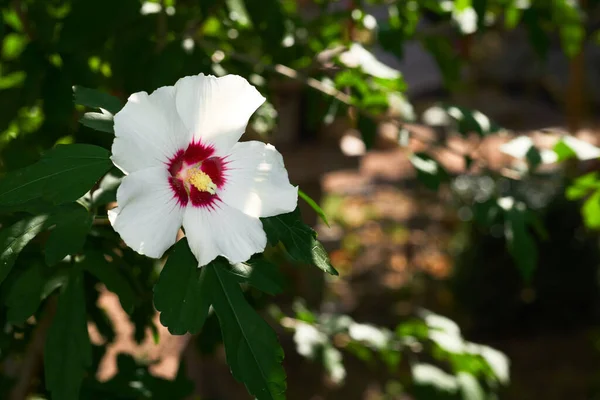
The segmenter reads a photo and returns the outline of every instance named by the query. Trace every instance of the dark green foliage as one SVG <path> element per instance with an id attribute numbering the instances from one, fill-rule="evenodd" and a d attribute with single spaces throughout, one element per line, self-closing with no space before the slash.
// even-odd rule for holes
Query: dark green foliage
<path id="1" fill-rule="evenodd" d="M 123 105 L 119 99 L 109 95 L 104 92 L 79 86 L 74 86 L 73 89 L 74 103 L 86 106 L 92 108 L 103 109 L 114 115 L 121 109 Z"/>
<path id="2" fill-rule="evenodd" d="M 410 160 L 416 171 L 418 180 L 428 188 L 433 190 L 437 190 L 441 184 L 449 181 L 449 175 L 442 165 L 437 161 L 424 153 L 416 153 L 411 156 Z"/>
<path id="3" fill-rule="evenodd" d="M 74 201 L 85 194 L 112 166 L 108 151 L 100 147 L 84 144 L 74 144 L 70 145 L 59 145 L 46 153 L 39 162 L 23 169 L 9 173 L 0 180 L 0 207 L 11 206 L 30 202 L 34 200 L 45 200 L 56 204 L 60 204 Z"/>
<path id="4" fill-rule="evenodd" d="M 105 285 L 108 290 L 118 295 L 122 307 L 127 313 L 131 313 L 135 304 L 135 293 L 127 279 L 124 275 L 123 267 L 114 262 L 110 262 L 105 258 L 103 254 L 89 250 L 81 264 L 84 269 Z"/>
<path id="5" fill-rule="evenodd" d="M 0 233 L 0 283 L 4 280 L 10 271 L 20 253 L 29 242 L 35 238 L 39 233 L 50 225 L 51 221 L 48 215 L 42 215 L 22 220 L 7 228 L 2 229 Z"/>
<path id="6" fill-rule="evenodd" d="M 79 392 L 82 380 L 85 375 L 86 369 L 91 366 L 92 360 L 91 347 L 87 330 L 87 321 L 85 305 L 85 294 L 83 284 L 83 276 L 80 268 L 74 267 L 69 275 L 69 279 L 58 297 L 58 303 L 56 307 L 56 313 L 49 328 L 44 353 L 45 379 L 47 388 L 52 394 L 53 399 L 75 400 L 79 398 Z"/>
<path id="7" fill-rule="evenodd" d="M 93 215 L 83 207 L 77 204 L 73 204 L 72 206 L 60 211 L 54 218 L 56 225 L 50 233 L 46 242 L 45 249 L 45 257 L 46 263 L 50 266 L 54 265 L 62 260 L 68 255 L 73 255 L 77 253 L 82 249 L 93 222 Z"/>
<path id="8" fill-rule="evenodd" d="M 272 217 L 262 219 L 263 225 L 270 245 L 274 246 L 281 242 L 289 255 L 296 262 L 314 265 L 326 272 L 332 275 L 339 275 L 330 262 L 327 253 L 320 242 L 316 238 L 316 232 L 302 222 L 299 208 L 293 212 Z"/>
<path id="9" fill-rule="evenodd" d="M 46 280 L 45 268 L 40 262 L 32 265 L 20 274 L 9 289 L 8 295 L 6 301 L 6 306 L 8 307 L 7 320 L 11 323 L 22 323 L 37 311 L 42 300 L 43 291 Z"/>
<path id="10" fill-rule="evenodd" d="M 212 304 L 219 319 L 228 362 L 234 377 L 245 384 L 251 394 L 260 399 L 285 399 L 286 375 L 281 365 L 284 355 L 273 330 L 254 310 L 246 301 L 239 286 L 234 278 L 218 265 L 213 263 L 205 267 L 212 285 Z"/>
<path id="11" fill-rule="evenodd" d="M 160 318 L 163 325 L 167 327 L 172 334 L 198 333 L 201 329 L 208 314 L 211 300 L 210 296 L 211 284 L 206 267 L 198 269 L 198 263 L 190 250 L 186 239 L 182 239 L 174 247 L 162 271 L 159 279 L 154 288 L 154 303 L 156 308 L 161 314 Z"/>
<path id="12" fill-rule="evenodd" d="M 247 283 L 260 290 L 266 293 L 273 295 L 283 292 L 283 279 L 276 265 L 275 265 L 262 256 L 252 258 L 246 262 L 233 265 L 225 265 L 226 270 L 230 272 L 240 283 Z"/>

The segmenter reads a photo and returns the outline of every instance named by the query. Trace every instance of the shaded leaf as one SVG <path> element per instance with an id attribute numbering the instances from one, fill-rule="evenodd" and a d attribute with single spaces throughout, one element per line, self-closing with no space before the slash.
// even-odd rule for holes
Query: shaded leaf
<path id="1" fill-rule="evenodd" d="M 81 263 L 82 267 L 105 285 L 108 290 L 118 295 L 121 305 L 126 312 L 130 314 L 133 310 L 135 302 L 135 293 L 131 285 L 122 272 L 116 262 L 110 262 L 106 260 L 102 253 L 92 251 L 88 251 L 85 258 Z"/>
<path id="2" fill-rule="evenodd" d="M 523 203 L 518 203 L 505 210 L 504 214 L 505 220 L 505 235 L 507 242 L 507 247 L 522 275 L 526 280 L 530 280 L 537 266 L 538 258 L 538 251 L 537 246 L 531 234 L 528 229 L 527 222 L 527 209 L 519 206 Z"/>
<path id="3" fill-rule="evenodd" d="M 314 265 L 326 272 L 332 275 L 338 275 L 338 273 L 331 264 L 327 253 L 322 245 L 316 238 L 316 232 L 307 225 L 302 222 L 299 210 L 297 208 L 294 212 L 289 213 L 267 218 L 262 218 L 263 227 L 267 235 L 268 241 L 271 245 L 276 245 L 281 242 L 292 259 L 298 262 Z"/>
<path id="4" fill-rule="evenodd" d="M 76 104 L 82 105 L 93 108 L 98 108 L 106 110 L 113 115 L 120 111 L 123 106 L 122 102 L 117 98 L 98 90 L 86 88 L 81 86 L 73 86 L 74 102 Z"/>
<path id="5" fill-rule="evenodd" d="M 274 399 L 285 399 L 286 379 L 285 372 L 281 364 L 284 354 L 282 349 L 273 330 L 256 312 L 247 302 L 236 280 L 217 263 L 212 263 L 204 267 L 209 275 L 209 279 L 212 283 L 212 303 L 220 323 L 224 341 L 227 360 L 235 379 L 244 383 L 251 394 L 261 400 Z"/>
<path id="6" fill-rule="evenodd" d="M 6 305 L 8 309 L 7 318 L 8 322 L 13 323 L 23 323 L 32 315 L 37 311 L 42 300 L 43 289 L 45 284 L 46 278 L 44 275 L 44 268 L 42 264 L 36 263 L 27 268 L 24 272 L 20 274 L 9 289 L 6 301 Z"/>
<path id="7" fill-rule="evenodd" d="M 45 245 L 45 257 L 46 263 L 50 266 L 54 265 L 62 260 L 68 255 L 75 254 L 81 250 L 92 225 L 93 219 L 93 215 L 80 205 L 75 204 L 64 212 L 59 213 L 55 216 L 56 226 L 50 233 Z"/>
<path id="8" fill-rule="evenodd" d="M 12 268 L 19 254 L 28 243 L 38 234 L 52 224 L 52 222 L 48 215 L 41 215 L 22 220 L 7 228 L 3 228 L 0 232 L 0 283 L 4 280 Z"/>
<path id="9" fill-rule="evenodd" d="M 262 257 L 256 257 L 244 263 L 231 264 L 225 268 L 240 282 L 245 282 L 266 293 L 273 295 L 283 292 L 283 278 L 278 269 L 277 266 Z"/>
<path id="10" fill-rule="evenodd" d="M 377 123 L 373 119 L 360 115 L 358 119 L 357 127 L 361 134 L 362 139 L 367 149 L 371 149 L 374 145 L 376 141 L 377 137 Z"/>
<path id="11" fill-rule="evenodd" d="M 46 387 L 52 394 L 52 399 L 69 400 L 78 400 L 82 380 L 86 369 L 92 365 L 92 354 L 87 327 L 87 319 L 85 305 L 85 297 L 82 272 L 78 267 L 74 267 L 71 271 L 68 282 L 59 296 L 56 314 L 48 331 L 44 353 L 44 366 Z"/>
<path id="12" fill-rule="evenodd" d="M 172 334 L 181 335 L 187 332 L 196 333 L 200 331 L 208 315 L 210 304 L 210 289 L 213 284 L 209 280 L 206 266 L 198 269 L 198 263 L 188 246 L 187 237 L 176 243 L 162 271 L 154 289 L 154 303 L 156 308 L 160 313 L 160 322 L 167 327 Z M 212 262 L 223 262 L 218 259 Z"/>
<path id="13" fill-rule="evenodd" d="M 108 151 L 100 147 L 86 144 L 71 144 L 69 145 L 59 145 L 47 152 L 39 162 L 25 168 L 6 174 L 0 182 L 0 207 L 19 205 L 40 199 L 59 204 L 75 201 L 86 193 L 112 166 Z"/>

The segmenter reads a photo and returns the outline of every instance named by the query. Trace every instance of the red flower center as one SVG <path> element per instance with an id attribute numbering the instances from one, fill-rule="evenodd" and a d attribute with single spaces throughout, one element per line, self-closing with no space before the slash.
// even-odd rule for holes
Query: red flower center
<path id="1" fill-rule="evenodd" d="M 181 149 L 171 158 L 167 164 L 168 170 L 170 174 L 169 181 L 172 191 L 180 206 L 186 206 L 189 200 L 193 206 L 200 207 L 213 207 L 215 202 L 220 199 L 215 189 L 221 189 L 226 182 L 225 174 L 227 162 L 222 158 L 217 156 L 213 156 L 215 149 L 211 146 L 207 146 L 199 142 L 192 142 L 185 150 Z"/>

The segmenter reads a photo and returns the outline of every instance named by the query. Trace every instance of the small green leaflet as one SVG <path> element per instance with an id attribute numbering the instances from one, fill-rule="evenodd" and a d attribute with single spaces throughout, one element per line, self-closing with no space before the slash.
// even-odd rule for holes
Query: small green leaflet
<path id="1" fill-rule="evenodd" d="M 83 125 L 95 130 L 110 133 L 114 133 L 114 124 L 113 115 L 106 113 L 88 112 L 78 121 Z"/>
<path id="2" fill-rule="evenodd" d="M 358 118 L 357 127 L 361 134 L 362 139 L 365 145 L 366 149 L 370 149 L 374 146 L 377 139 L 377 123 L 371 118 L 360 115 Z"/>
<path id="3" fill-rule="evenodd" d="M 566 195 L 567 199 L 572 200 L 577 200 L 585 197 L 592 191 L 600 190 L 600 174 L 597 172 L 592 172 L 577 178 L 566 190 Z"/>
<path id="4" fill-rule="evenodd" d="M 330 227 L 330 225 L 324 212 L 321 208 L 312 198 L 302 191 L 303 190 L 298 189 L 298 194 L 319 216 L 328 227 Z"/>
<path id="5" fill-rule="evenodd" d="M 111 262 L 107 261 L 102 253 L 94 251 L 88 250 L 84 259 L 81 263 L 82 267 L 88 272 L 105 285 L 108 290 L 118 295 L 123 310 L 129 314 L 133 311 L 135 300 L 135 295 L 134 290 L 124 274 L 120 271 L 117 263 L 113 261 Z"/>
<path id="6" fill-rule="evenodd" d="M 45 267 L 39 262 L 28 267 L 18 276 L 9 289 L 6 301 L 6 305 L 8 309 L 7 318 L 7 322 L 19 324 L 25 322 L 30 316 L 34 314 L 39 307 L 43 297 L 43 292 L 46 281 L 44 274 Z"/>
<path id="7" fill-rule="evenodd" d="M 112 166 L 108 151 L 100 147 L 86 144 L 72 144 L 68 145 L 59 145 L 47 152 L 39 162 L 25 168 L 6 174 L 0 181 L 0 208 L 24 204 L 37 200 L 46 200 L 56 205 L 77 200 L 87 192 Z"/>
<path id="8" fill-rule="evenodd" d="M 302 222 L 299 208 L 292 212 L 272 217 L 262 218 L 263 227 L 267 235 L 268 241 L 273 246 L 281 242 L 292 259 L 297 262 L 315 265 L 315 266 L 332 275 L 338 275 L 338 273 L 331 264 L 327 253 L 322 245 L 316 238 L 316 232 L 307 225 Z"/>
<path id="9" fill-rule="evenodd" d="M 212 293 L 212 303 L 219 320 L 224 342 L 227 360 L 234 377 L 245 384 L 250 394 L 261 400 L 274 400 L 285 399 L 286 381 L 285 372 L 281 364 L 284 354 L 274 331 L 256 312 L 247 302 L 239 286 L 234 277 L 218 265 L 212 263 L 202 268 L 207 271 Z"/>
<path id="10" fill-rule="evenodd" d="M 505 233 L 508 250 L 512 256 L 523 277 L 528 281 L 532 278 L 538 262 L 538 249 L 535 241 L 529 230 L 528 222 L 532 221 L 532 218 L 528 218 L 528 215 L 531 211 L 521 206 L 520 202 L 509 207 L 504 207 Z"/>
<path id="11" fill-rule="evenodd" d="M 273 295 L 283 292 L 283 278 L 279 272 L 278 267 L 261 256 L 257 256 L 244 263 L 240 263 L 232 265 L 228 263 L 225 264 L 226 269 L 240 282 L 247 283 L 260 290 L 266 293 Z"/>
<path id="12" fill-rule="evenodd" d="M 581 209 L 584 220 L 586 227 L 593 229 L 600 229 L 600 190 L 597 190 L 586 200 Z"/>
<path id="13" fill-rule="evenodd" d="M 106 93 L 93 89 L 86 88 L 81 86 L 73 86 L 74 102 L 76 104 L 83 105 L 89 107 L 103 109 L 114 115 L 124 106 L 119 99 Z"/>
<path id="14" fill-rule="evenodd" d="M 3 228 L 0 232 L 0 283 L 6 278 L 13 266 L 19 254 L 28 243 L 38 234 L 52 224 L 49 215 L 41 215 L 22 220 L 7 228 Z"/>
<path id="15" fill-rule="evenodd" d="M 85 296 L 83 284 L 83 278 L 80 268 L 75 265 L 71 271 L 68 281 L 58 298 L 57 310 L 48 332 L 44 352 L 44 365 L 46 386 L 51 393 L 53 399 L 68 400 L 79 400 L 79 392 L 86 369 L 92 365 L 92 350 L 87 329 L 87 318 L 85 304 Z"/>
<path id="16" fill-rule="evenodd" d="M 198 263 L 188 246 L 186 237 L 176 243 L 162 271 L 154 289 L 154 303 L 156 308 L 160 313 L 160 322 L 167 327 L 172 334 L 180 335 L 189 332 L 194 334 L 200 331 L 208 315 L 210 304 L 210 291 L 211 285 L 207 278 L 207 267 L 198 268 Z M 223 263 L 220 258 L 212 263 Z"/>
<path id="17" fill-rule="evenodd" d="M 81 250 L 92 225 L 93 219 L 93 215 L 87 210 L 79 204 L 75 204 L 55 216 L 56 227 L 51 231 L 45 246 L 45 257 L 46 263 L 50 266 L 55 265 L 69 255 L 75 254 Z"/>

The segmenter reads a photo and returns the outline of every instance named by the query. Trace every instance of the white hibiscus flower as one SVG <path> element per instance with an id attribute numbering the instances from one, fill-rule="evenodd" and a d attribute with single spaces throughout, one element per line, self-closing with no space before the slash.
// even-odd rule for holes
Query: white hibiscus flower
<path id="1" fill-rule="evenodd" d="M 221 255 L 233 263 L 245 261 L 254 254 L 264 250 L 267 240 L 259 217 L 267 217 L 293 211 L 297 204 L 297 187 L 291 186 L 281 155 L 273 146 L 256 141 L 238 142 L 245 129 L 250 117 L 265 100 L 244 78 L 232 75 L 217 78 L 201 74 L 180 79 L 175 85 L 160 88 L 149 95 L 143 91 L 130 96 L 126 105 L 114 118 L 115 139 L 112 148 L 112 162 L 126 174 L 117 192 L 118 207 L 108 212 L 111 224 L 128 246 L 149 257 L 158 258 L 175 243 L 178 230 L 183 226 L 191 249 L 202 267 Z"/>

